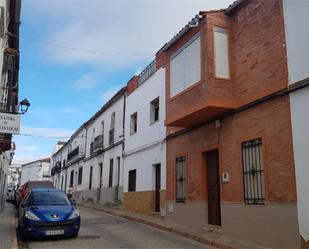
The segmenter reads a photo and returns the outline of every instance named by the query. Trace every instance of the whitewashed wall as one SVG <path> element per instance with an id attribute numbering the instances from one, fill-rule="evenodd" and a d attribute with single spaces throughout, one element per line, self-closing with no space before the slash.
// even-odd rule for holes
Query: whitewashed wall
<path id="1" fill-rule="evenodd" d="M 309 100 L 309 89 L 308 87 L 292 93 L 290 96 L 292 123 L 294 154 L 296 173 L 297 194 L 298 206 L 298 216 L 300 233 L 305 240 L 309 240 L 309 185 L 308 181 L 309 177 L 309 169 L 308 165 L 309 159 L 309 116 L 308 112 Z M 309 34 L 308 23 L 309 1 L 305 0 L 284 0 L 284 16 L 286 40 L 288 67 L 289 84 L 292 84 L 309 76 Z"/>
<path id="2" fill-rule="evenodd" d="M 126 105 L 125 128 L 125 149 L 124 172 L 124 192 L 128 192 L 128 171 L 135 169 L 137 170 L 136 181 L 136 191 L 147 191 L 155 189 L 155 167 L 152 165 L 159 163 L 161 164 L 161 189 L 165 189 L 166 169 L 166 161 L 165 156 L 166 152 L 164 139 L 166 134 L 164 125 L 165 113 L 165 68 L 160 68 L 159 70 L 127 97 Z M 150 118 L 150 103 L 159 96 L 159 120 L 151 125 Z M 131 135 L 130 132 L 130 116 L 137 111 L 137 132 Z"/>
<path id="3" fill-rule="evenodd" d="M 22 166 L 21 177 L 21 183 L 19 184 L 23 185 L 26 182 L 30 180 L 31 181 L 37 181 L 38 179 L 40 168 L 40 162 L 36 162 L 25 166 Z"/>

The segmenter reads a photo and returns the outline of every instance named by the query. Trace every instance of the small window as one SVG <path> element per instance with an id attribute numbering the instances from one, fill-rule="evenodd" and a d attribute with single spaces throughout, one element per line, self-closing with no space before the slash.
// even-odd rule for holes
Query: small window
<path id="1" fill-rule="evenodd" d="M 78 170 L 78 184 L 82 184 L 82 177 L 83 171 L 83 167 L 80 167 Z"/>
<path id="2" fill-rule="evenodd" d="M 93 172 L 93 168 L 91 165 L 90 169 L 89 182 L 89 190 L 93 189 L 92 188 L 92 178 Z"/>
<path id="3" fill-rule="evenodd" d="M 214 27 L 214 43 L 215 63 L 215 71 L 216 77 L 225 78 L 230 78 L 229 65 L 229 61 L 228 40 L 228 30 L 225 28 L 218 27 Z"/>
<path id="4" fill-rule="evenodd" d="M 111 188 L 113 185 L 113 161 L 114 163 L 113 159 L 110 159 L 110 163 L 109 178 L 109 187 Z"/>
<path id="5" fill-rule="evenodd" d="M 262 139 L 253 140 L 246 142 L 242 143 L 242 158 L 243 162 L 244 192 L 244 200 L 245 204 L 249 204 L 260 205 L 264 204 L 265 199 L 264 180 L 264 172 L 262 156 Z"/>
<path id="6" fill-rule="evenodd" d="M 131 115 L 130 126 L 130 133 L 131 135 L 137 132 L 137 112 Z"/>
<path id="7" fill-rule="evenodd" d="M 186 157 L 178 157 L 180 158 L 176 158 L 176 201 L 179 202 L 185 202 L 186 188 L 185 184 L 186 186 L 185 169 Z"/>
<path id="8" fill-rule="evenodd" d="M 128 173 L 128 178 L 129 176 L 128 183 L 128 191 L 131 192 L 135 192 L 136 190 L 136 170 L 130 170 Z"/>
<path id="9" fill-rule="evenodd" d="M 150 107 L 150 122 L 151 124 L 159 120 L 159 97 L 157 98 L 152 101 L 151 100 Z"/>

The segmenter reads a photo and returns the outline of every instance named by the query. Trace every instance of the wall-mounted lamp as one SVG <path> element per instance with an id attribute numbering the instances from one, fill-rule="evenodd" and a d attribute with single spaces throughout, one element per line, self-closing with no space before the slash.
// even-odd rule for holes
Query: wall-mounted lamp
<path id="1" fill-rule="evenodd" d="M 30 105 L 30 102 L 26 99 L 25 99 L 21 101 L 20 104 L 20 112 L 21 110 L 20 114 L 25 114 L 27 112 Z"/>

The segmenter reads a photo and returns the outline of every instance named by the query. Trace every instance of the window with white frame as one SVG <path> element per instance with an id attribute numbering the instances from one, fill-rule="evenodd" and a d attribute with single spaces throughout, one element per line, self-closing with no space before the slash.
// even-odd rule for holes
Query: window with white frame
<path id="1" fill-rule="evenodd" d="M 201 78 L 201 63 L 200 38 L 200 34 L 198 33 L 181 48 L 177 51 L 171 56 L 170 67 L 170 92 L 171 98 L 185 89 L 199 81 Z"/>
<path id="2" fill-rule="evenodd" d="M 159 97 L 157 97 L 157 98 L 150 102 L 150 124 L 151 124 L 159 120 Z"/>
<path id="3" fill-rule="evenodd" d="M 214 44 L 215 64 L 215 73 L 216 77 L 222 78 L 226 78 L 226 79 L 230 78 L 229 61 L 228 39 L 228 30 L 225 28 L 215 26 L 213 30 L 214 32 Z"/>
<path id="4" fill-rule="evenodd" d="M 135 112 L 135 113 L 131 115 L 130 122 L 130 135 L 131 135 L 137 132 L 137 112 Z"/>

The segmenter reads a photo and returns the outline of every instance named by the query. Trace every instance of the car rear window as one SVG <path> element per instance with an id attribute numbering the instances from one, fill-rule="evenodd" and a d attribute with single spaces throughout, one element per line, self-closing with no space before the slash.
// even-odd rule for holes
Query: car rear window
<path id="1" fill-rule="evenodd" d="M 32 205 L 37 206 L 45 206 L 64 205 L 69 205 L 71 204 L 67 196 L 64 192 L 53 192 L 44 191 L 40 192 L 33 192 L 32 195 Z"/>
<path id="2" fill-rule="evenodd" d="M 46 189 L 53 188 L 53 186 L 51 182 L 43 182 L 45 181 L 39 182 L 39 181 L 37 182 L 29 182 L 28 187 L 30 189 L 35 189 L 42 188 Z"/>

